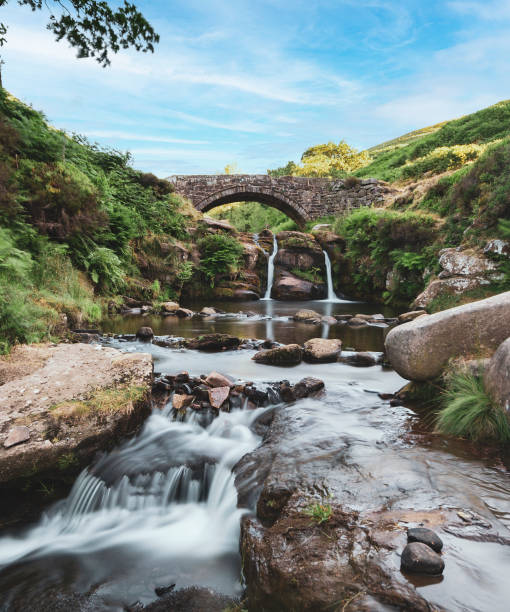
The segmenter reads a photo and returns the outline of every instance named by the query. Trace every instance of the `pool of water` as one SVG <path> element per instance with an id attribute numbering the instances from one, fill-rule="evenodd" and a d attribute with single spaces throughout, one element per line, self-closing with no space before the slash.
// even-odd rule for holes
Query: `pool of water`
<path id="1" fill-rule="evenodd" d="M 109 318 L 101 324 L 102 331 L 128 334 L 135 333 L 139 327 L 146 325 L 151 327 L 156 335 L 165 335 L 180 336 L 189 338 L 208 333 L 226 333 L 245 338 L 271 339 L 281 343 L 297 343 L 301 344 L 314 337 L 340 338 L 345 346 L 361 351 L 372 350 L 382 352 L 386 327 L 375 325 L 354 329 L 346 325 L 336 325 L 297 323 L 289 318 L 300 309 L 314 310 L 322 316 L 363 313 L 368 314 L 380 313 L 391 317 L 393 312 L 378 305 L 357 302 L 335 303 L 320 301 L 298 302 L 284 302 L 272 300 L 261 300 L 247 303 L 231 302 L 221 302 L 214 306 L 226 312 L 222 316 L 198 317 L 180 319 L 174 316 L 165 317 L 150 315 L 121 315 Z M 194 305 L 195 310 L 200 310 L 203 305 Z"/>

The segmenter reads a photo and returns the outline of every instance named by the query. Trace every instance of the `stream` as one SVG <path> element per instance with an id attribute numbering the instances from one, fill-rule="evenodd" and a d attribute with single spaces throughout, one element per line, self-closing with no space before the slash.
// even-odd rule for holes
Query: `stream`
<path id="1" fill-rule="evenodd" d="M 51 610 L 61 594 L 85 594 L 94 603 L 81 609 L 118 612 L 137 602 L 148 604 L 156 599 L 155 588 L 175 584 L 177 589 L 193 585 L 206 586 L 231 597 L 243 594 L 239 548 L 240 519 L 254 507 L 239 507 L 232 469 L 242 457 L 258 448 L 262 439 L 250 427 L 267 408 L 248 409 L 244 406 L 209 421 L 188 410 L 184 419 L 176 419 L 170 402 L 162 410 L 155 408 L 139 435 L 100 458 L 78 477 L 68 497 L 46 510 L 37 524 L 0 536 L 0 609 L 6 611 Z M 327 391 L 321 399 L 301 399 L 289 407 L 275 408 L 290 411 L 300 422 L 299 438 L 282 438 L 281 461 L 308 452 L 307 461 L 323 460 L 325 439 L 331 456 L 343 458 L 316 475 L 318 480 L 328 473 L 338 497 L 361 508 L 373 500 L 374 507 L 434 509 L 442 507 L 473 510 L 510 537 L 510 485 L 508 456 L 477 456 L 469 444 L 432 435 L 426 420 L 409 407 L 388 405 L 377 393 L 393 393 L 406 383 L 393 370 L 379 366 L 359 368 L 340 363 L 306 364 L 283 368 L 258 364 L 251 360 L 255 350 L 227 351 L 211 354 L 185 349 L 172 349 L 137 341 L 112 338 L 106 344 L 127 351 L 151 352 L 156 372 L 172 375 L 184 370 L 195 377 L 213 370 L 259 384 L 286 379 L 294 383 L 308 375 L 323 379 Z M 302 342 L 317 336 L 341 338 L 345 347 L 368 351 L 382 351 L 385 329 L 374 324 L 360 329 L 297 323 L 288 318 L 300 308 L 311 308 L 322 314 L 381 313 L 381 306 L 333 300 L 305 303 L 266 301 L 217 304 L 225 313 L 215 317 L 181 319 L 150 316 L 114 317 L 104 322 L 103 331 L 124 334 L 134 333 L 141 325 L 151 325 L 156 335 L 191 337 L 218 331 L 248 338 L 269 338 L 283 343 Z M 416 582 L 419 592 L 446 611 L 506 612 L 510 598 L 510 546 L 495 542 L 480 542 L 446 535 L 446 570 L 442 580 Z"/>

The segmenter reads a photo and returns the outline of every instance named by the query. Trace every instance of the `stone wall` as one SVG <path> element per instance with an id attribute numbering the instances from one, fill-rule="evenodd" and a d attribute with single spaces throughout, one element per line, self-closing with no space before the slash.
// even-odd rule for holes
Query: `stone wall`
<path id="1" fill-rule="evenodd" d="M 358 181 L 338 179 L 295 177 L 290 176 L 274 177 L 267 175 L 181 175 L 168 178 L 175 186 L 176 192 L 189 199 L 199 211 L 204 212 L 222 204 L 240 201 L 257 201 L 271 205 L 285 213 L 299 223 L 329 215 L 336 215 L 361 206 L 377 205 L 383 202 L 386 194 L 392 190 L 387 184 L 376 179 L 363 179 Z"/>

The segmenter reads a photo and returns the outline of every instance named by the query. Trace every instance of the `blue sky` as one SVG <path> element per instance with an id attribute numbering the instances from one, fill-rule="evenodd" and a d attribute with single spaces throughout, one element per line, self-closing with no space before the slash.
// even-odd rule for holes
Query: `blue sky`
<path id="1" fill-rule="evenodd" d="M 65 42 L 57 43 L 44 28 L 46 13 L 33 13 L 12 1 L 0 10 L 0 20 L 9 24 L 8 43 L 2 50 L 4 86 L 19 98 L 44 111 L 54 126 L 87 135 L 93 141 L 133 152 L 135 167 L 161 175 L 217 172 L 234 161 L 242 172 L 259 173 L 298 159 L 307 146 L 338 139 L 362 149 L 420 127 L 465 114 L 510 97 L 510 0 L 463 1 L 317 0 L 194 0 L 156 1 L 134 0 L 162 37 L 154 55 L 124 52 L 114 57 L 111 68 L 104 69 L 91 60 L 78 60 Z"/>

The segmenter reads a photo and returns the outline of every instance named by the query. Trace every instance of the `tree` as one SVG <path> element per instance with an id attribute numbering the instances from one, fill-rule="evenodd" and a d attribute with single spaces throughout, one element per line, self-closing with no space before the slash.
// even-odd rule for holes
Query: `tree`
<path id="1" fill-rule="evenodd" d="M 108 2 L 95 0 L 17 0 L 19 5 L 29 7 L 33 12 L 45 8 L 49 9 L 49 20 L 46 27 L 55 35 L 57 42 L 66 39 L 72 47 L 76 47 L 78 58 L 93 57 L 104 67 L 110 64 L 109 52 L 117 53 L 121 49 L 133 47 L 138 51 L 147 52 L 154 52 L 154 45 L 159 42 L 159 36 L 135 5 L 125 0 L 123 6 L 112 8 Z M 0 23 L 0 47 L 6 43 L 7 25 Z M 9 0 L 0 0 L 0 7 L 6 5 Z"/>
<path id="2" fill-rule="evenodd" d="M 228 175 L 235 174 L 240 174 L 240 171 L 237 162 L 232 162 L 234 163 L 228 164 L 224 167 L 224 169 L 223 173 Z"/>
<path id="3" fill-rule="evenodd" d="M 345 141 L 341 141 L 337 144 L 330 141 L 326 144 L 322 144 L 310 147 L 303 154 L 301 158 L 303 165 L 295 170 L 295 175 L 300 176 L 336 176 L 355 171 L 367 164 L 370 160 L 369 154 L 365 151 L 359 152 L 354 148 L 349 146 Z"/>
<path id="4" fill-rule="evenodd" d="M 299 167 L 294 161 L 289 161 L 285 166 L 272 170 L 268 169 L 267 174 L 274 177 L 289 176 L 294 176 Z"/>

